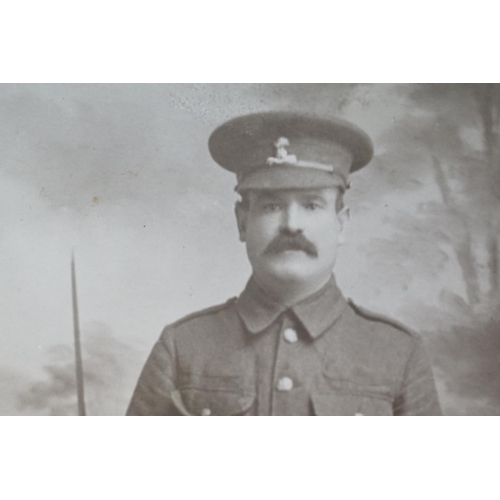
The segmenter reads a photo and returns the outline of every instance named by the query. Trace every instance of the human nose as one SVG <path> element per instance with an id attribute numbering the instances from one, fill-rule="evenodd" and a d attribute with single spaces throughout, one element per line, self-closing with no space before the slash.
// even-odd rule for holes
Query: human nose
<path id="1" fill-rule="evenodd" d="M 282 213 L 282 229 L 291 232 L 301 232 L 303 228 L 302 229 L 302 224 L 299 210 L 297 204 L 289 204 L 286 208 Z"/>

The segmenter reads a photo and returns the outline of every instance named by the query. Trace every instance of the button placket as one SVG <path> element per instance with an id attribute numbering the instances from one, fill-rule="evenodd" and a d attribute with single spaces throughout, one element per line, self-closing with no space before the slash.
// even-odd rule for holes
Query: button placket
<path id="1" fill-rule="evenodd" d="M 277 349 L 274 374 L 274 380 L 272 394 L 272 399 L 271 414 L 279 414 L 286 413 L 286 407 L 289 403 L 289 394 L 299 383 L 294 376 L 293 364 L 294 354 L 296 355 L 297 344 L 299 337 L 296 329 L 290 318 L 285 315 L 281 326 L 279 339 Z"/>

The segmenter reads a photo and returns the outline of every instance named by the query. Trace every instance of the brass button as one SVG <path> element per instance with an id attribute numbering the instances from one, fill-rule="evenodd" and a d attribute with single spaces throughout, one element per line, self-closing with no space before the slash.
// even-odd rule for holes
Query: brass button
<path id="1" fill-rule="evenodd" d="M 297 332 L 293 329 L 291 328 L 287 328 L 286 330 L 285 328 L 283 335 L 286 340 L 290 343 L 294 343 L 297 342 L 298 338 Z"/>
<path id="2" fill-rule="evenodd" d="M 293 387 L 293 382 L 291 378 L 287 377 L 283 377 L 278 381 L 277 388 L 280 391 L 290 391 Z"/>
<path id="3" fill-rule="evenodd" d="M 204 408 L 201 413 L 201 416 L 209 416 L 211 415 L 211 411 L 210 408 Z"/>

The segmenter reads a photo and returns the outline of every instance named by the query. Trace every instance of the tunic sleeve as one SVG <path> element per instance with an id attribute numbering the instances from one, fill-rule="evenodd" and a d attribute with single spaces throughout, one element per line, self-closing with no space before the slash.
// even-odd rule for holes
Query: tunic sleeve
<path id="1" fill-rule="evenodd" d="M 404 373 L 400 391 L 395 401 L 394 408 L 394 415 L 408 416 L 413 415 L 422 415 L 434 416 L 442 414 L 439 402 L 433 374 L 429 359 L 425 349 L 421 338 L 417 336 L 407 362 Z"/>
<path id="2" fill-rule="evenodd" d="M 167 327 L 154 346 L 151 352 L 142 371 L 126 414 L 130 416 L 161 415 L 179 415 L 172 402 L 171 395 L 175 388 L 175 348 L 172 333 Z"/>

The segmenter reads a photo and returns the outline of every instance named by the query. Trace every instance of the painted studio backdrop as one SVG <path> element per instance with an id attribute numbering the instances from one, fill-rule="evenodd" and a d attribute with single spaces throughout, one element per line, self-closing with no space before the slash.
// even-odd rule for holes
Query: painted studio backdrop
<path id="1" fill-rule="evenodd" d="M 75 252 L 87 412 L 92 415 L 123 415 L 148 353 L 165 325 L 193 311 L 223 302 L 241 292 L 251 272 L 243 244 L 239 242 L 233 210 L 235 178 L 212 162 L 206 144 L 212 130 L 226 119 L 245 113 L 269 110 L 295 110 L 346 118 L 366 130 L 375 143 L 375 158 L 368 167 L 353 175 L 346 200 L 352 211 L 347 244 L 341 247 L 335 270 L 343 294 L 362 306 L 397 319 L 423 334 L 431 358 L 445 415 L 500 415 L 500 139 L 500 86 L 490 84 L 230 84 L 137 85 L 0 85 L 0 415 L 72 415 L 77 413 L 71 290 L 71 252 Z"/>

